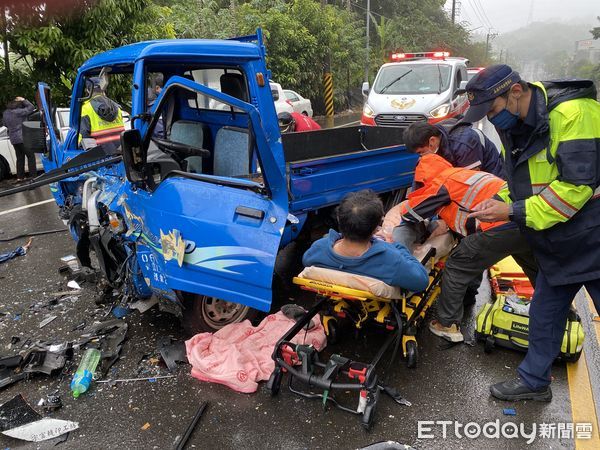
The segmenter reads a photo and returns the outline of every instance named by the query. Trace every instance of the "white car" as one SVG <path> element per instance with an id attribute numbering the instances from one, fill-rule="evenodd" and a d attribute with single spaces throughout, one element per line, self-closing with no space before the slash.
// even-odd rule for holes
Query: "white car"
<path id="1" fill-rule="evenodd" d="M 313 116 L 313 112 L 311 102 L 310 100 L 303 97 L 295 91 L 284 89 L 283 91 L 285 95 L 287 100 L 291 103 L 295 112 L 311 117 Z"/>
<path id="2" fill-rule="evenodd" d="M 282 112 L 287 112 L 291 113 L 294 112 L 294 109 L 290 102 L 288 102 L 284 92 L 280 84 L 274 82 L 270 82 L 270 86 L 275 106 L 276 112 L 278 114 Z"/>
<path id="3" fill-rule="evenodd" d="M 7 128 L 1 125 L 0 130 L 0 180 L 7 178 L 12 174 L 16 174 L 16 156 L 13 145 L 10 143 Z M 60 139 L 63 140 L 65 139 L 69 130 L 69 124 L 70 108 L 56 108 L 56 123 L 60 131 Z M 127 130 L 131 127 L 129 114 L 123 110 L 123 115 L 124 125 Z M 36 154 L 37 170 L 43 170 L 43 166 L 41 160 L 41 154 Z M 40 120 L 36 116 L 38 112 L 34 112 L 30 117 L 34 120 Z M 25 171 L 29 170 L 28 169 L 26 160 Z"/>

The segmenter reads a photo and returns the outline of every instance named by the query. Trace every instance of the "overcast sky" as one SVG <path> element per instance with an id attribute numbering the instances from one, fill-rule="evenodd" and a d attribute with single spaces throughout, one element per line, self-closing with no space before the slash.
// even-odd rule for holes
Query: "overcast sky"
<path id="1" fill-rule="evenodd" d="M 556 21 L 593 23 L 597 22 L 596 16 L 600 16 L 600 0 L 455 0 L 460 3 L 458 20 L 470 22 L 471 29 L 479 27 L 487 28 L 491 27 L 500 32 L 510 31 L 527 25 L 531 11 L 531 21 Z M 452 0 L 447 0 L 446 5 L 447 9 L 451 10 Z"/>

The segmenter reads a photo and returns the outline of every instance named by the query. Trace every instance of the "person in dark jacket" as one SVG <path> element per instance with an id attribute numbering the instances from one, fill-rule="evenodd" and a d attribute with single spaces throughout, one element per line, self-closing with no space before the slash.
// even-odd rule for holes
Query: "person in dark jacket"
<path id="1" fill-rule="evenodd" d="M 26 149 L 23 143 L 22 128 L 23 123 L 26 119 L 35 109 L 32 103 L 22 97 L 17 97 L 13 100 L 7 103 L 7 108 L 3 114 L 3 122 L 8 131 L 10 141 L 15 150 L 16 158 L 17 181 L 23 181 L 25 178 L 25 157 L 28 161 L 29 177 L 34 178 L 37 172 L 36 165 L 36 159 L 34 153 Z"/>
<path id="2" fill-rule="evenodd" d="M 337 214 L 340 233 L 332 229 L 327 236 L 313 243 L 303 257 L 304 266 L 314 266 L 342 271 L 375 278 L 387 284 L 417 292 L 424 290 L 428 284 L 428 273 L 424 266 L 401 244 L 392 244 L 372 237 L 384 216 L 383 204 L 375 192 L 371 190 L 363 190 L 346 195 L 338 207 Z"/>
<path id="3" fill-rule="evenodd" d="M 501 178 L 505 179 L 503 164 L 498 148 L 479 130 L 474 129 L 470 123 L 462 122 L 455 123 L 449 127 L 440 124 L 432 125 L 426 122 L 417 122 L 410 125 L 404 134 L 404 139 L 407 149 L 420 155 L 428 153 L 436 153 L 448 161 L 452 166 L 487 172 Z"/>

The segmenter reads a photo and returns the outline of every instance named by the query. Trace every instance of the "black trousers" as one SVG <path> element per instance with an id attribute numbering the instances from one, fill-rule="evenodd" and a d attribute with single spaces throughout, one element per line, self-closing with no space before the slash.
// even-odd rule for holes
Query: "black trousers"
<path id="1" fill-rule="evenodd" d="M 538 269 L 536 261 L 525 238 L 517 227 L 497 230 L 492 229 L 484 232 L 478 232 L 463 238 L 448 258 L 442 276 L 441 292 L 437 302 L 438 320 L 444 326 L 450 326 L 454 323 L 460 323 L 463 317 L 463 300 L 470 285 L 488 268 L 511 254 L 515 260 L 522 268 L 534 287 Z"/>
<path id="2" fill-rule="evenodd" d="M 16 164 L 17 178 L 20 179 L 25 178 L 25 157 L 28 160 L 29 176 L 33 178 L 37 175 L 36 162 L 35 153 L 26 150 L 24 144 L 22 143 L 20 144 L 12 144 L 15 150 L 16 158 Z"/>

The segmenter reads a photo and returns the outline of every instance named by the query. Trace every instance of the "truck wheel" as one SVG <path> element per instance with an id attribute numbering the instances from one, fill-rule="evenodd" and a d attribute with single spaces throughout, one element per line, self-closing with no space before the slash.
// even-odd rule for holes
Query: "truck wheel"
<path id="1" fill-rule="evenodd" d="M 0 158 L 0 181 L 9 177 L 10 175 L 10 168 L 8 163 L 1 155 Z"/>
<path id="2" fill-rule="evenodd" d="M 247 319 L 252 321 L 258 316 L 259 312 L 247 306 L 231 302 L 224 301 L 213 297 L 198 295 L 193 295 L 184 301 L 184 307 L 182 324 L 186 332 L 191 335 L 203 332 L 215 332 L 229 324 L 242 322 Z"/>

